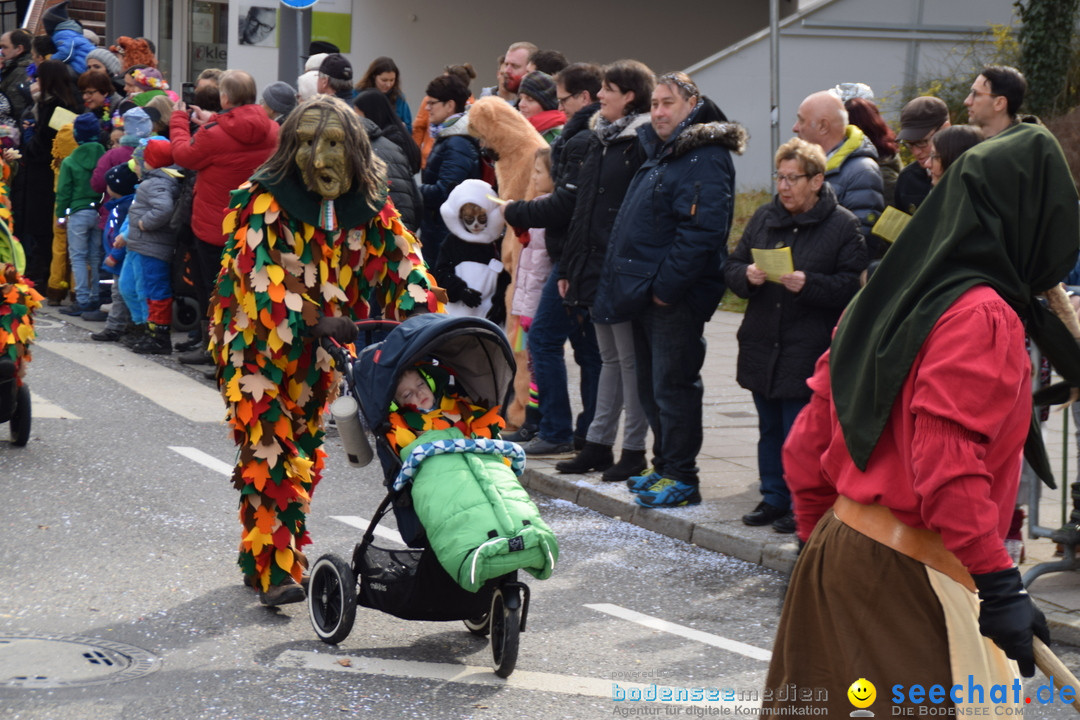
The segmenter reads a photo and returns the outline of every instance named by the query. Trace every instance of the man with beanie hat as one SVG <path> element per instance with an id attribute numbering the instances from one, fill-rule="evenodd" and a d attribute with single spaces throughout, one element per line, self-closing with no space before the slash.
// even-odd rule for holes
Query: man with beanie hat
<path id="1" fill-rule="evenodd" d="M 172 147 L 168 139 L 152 136 L 134 152 L 135 173 L 141 177 L 128 213 L 127 233 L 124 237 L 127 248 L 125 266 L 130 265 L 135 282 L 128 284 L 126 271 L 121 280 L 121 291 L 137 323 L 143 307 L 146 311 L 146 334 L 132 349 L 139 354 L 171 354 L 170 329 L 172 318 L 172 261 L 177 245 L 177 234 L 170 226 L 175 204 L 179 194 L 181 173 L 169 166 L 174 165 Z"/>
<path id="2" fill-rule="evenodd" d="M 268 117 L 281 125 L 291 110 L 296 106 L 297 100 L 296 90 L 286 82 L 278 81 L 265 86 L 262 95 L 262 106 L 266 109 Z"/>
<path id="3" fill-rule="evenodd" d="M 943 100 L 931 96 L 919 96 L 904 105 L 900 117 L 901 129 L 897 136 L 898 140 L 910 150 L 914 160 L 900 172 L 895 187 L 893 205 L 904 212 L 912 214 L 927 196 L 932 188 L 929 172 L 932 150 L 931 140 L 937 132 L 950 126 L 948 107 Z"/>
<path id="4" fill-rule="evenodd" d="M 68 18 L 67 7 L 68 3 L 65 1 L 49 9 L 41 18 L 46 31 L 53 41 L 57 49 L 50 59 L 59 60 L 67 64 L 79 75 L 86 71 L 86 60 L 89 52 L 95 48 L 83 34 L 82 26 L 75 20 Z"/>
<path id="5" fill-rule="evenodd" d="M 566 122 L 566 114 L 559 109 L 555 81 L 545 73 L 537 71 L 528 74 L 520 81 L 519 90 L 518 109 L 550 145 L 560 134 Z"/>
<path id="6" fill-rule="evenodd" d="M 31 64 L 30 46 L 32 37 L 23 30 L 13 30 L 0 35 L 0 53 L 4 59 L 0 71 L 0 92 L 6 97 L 11 106 L 11 116 L 17 120 L 21 118 L 24 111 L 32 102 L 28 89 L 27 67 Z"/>
<path id="7" fill-rule="evenodd" d="M 74 122 L 73 133 L 78 146 L 61 164 L 57 182 L 55 214 L 59 222 L 67 225 L 68 255 L 75 283 L 76 303 L 62 309 L 61 313 L 73 316 L 95 311 L 100 307 L 99 290 L 99 270 L 103 254 L 98 208 L 101 202 L 101 193 L 92 190 L 90 181 L 94 168 L 106 149 L 98 141 L 100 129 L 98 118 L 92 113 L 87 112 L 77 116 Z"/>
<path id="8" fill-rule="evenodd" d="M 132 348 L 142 336 L 142 327 L 137 334 L 132 322 L 132 315 L 124 300 L 121 288 L 121 277 L 126 248 L 123 244 L 117 245 L 116 239 L 127 216 L 129 208 L 134 199 L 135 188 L 138 179 L 127 160 L 108 169 L 103 175 L 109 197 L 104 206 L 106 220 L 103 229 L 103 243 L 105 254 L 102 269 L 114 275 L 114 281 L 111 288 L 111 306 L 106 316 L 104 329 L 90 335 L 92 340 L 100 342 L 110 342 L 125 341 Z"/>
<path id="9" fill-rule="evenodd" d="M 339 53 L 331 53 L 326 56 L 319 68 L 318 93 L 334 95 L 351 105 L 355 95 L 352 83 L 353 73 L 351 64 L 347 58 Z"/>

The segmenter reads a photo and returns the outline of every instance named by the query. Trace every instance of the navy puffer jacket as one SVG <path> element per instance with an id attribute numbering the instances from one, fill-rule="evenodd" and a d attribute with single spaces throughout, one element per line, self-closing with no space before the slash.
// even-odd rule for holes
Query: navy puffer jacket
<path id="1" fill-rule="evenodd" d="M 616 218 L 592 312 L 594 322 L 624 322 L 650 305 L 654 296 L 668 304 L 683 304 L 687 310 L 707 319 L 713 314 L 725 290 L 722 270 L 727 254 L 726 244 L 732 221 L 735 175 L 731 152 L 742 153 L 749 135 L 741 124 L 720 120 L 724 116 L 715 105 L 705 98 L 664 143 L 649 124 L 639 129 L 639 137 L 648 159 L 640 166 L 631 183 Z"/>
<path id="2" fill-rule="evenodd" d="M 480 161 L 478 141 L 468 134 L 467 116 L 462 116 L 452 123 L 443 127 L 436 140 L 421 175 L 420 192 L 423 204 L 423 212 L 421 222 L 421 241 L 425 258 L 431 265 L 437 261 L 439 249 L 448 232 L 439 210 L 452 190 L 465 179 L 480 178 Z"/>

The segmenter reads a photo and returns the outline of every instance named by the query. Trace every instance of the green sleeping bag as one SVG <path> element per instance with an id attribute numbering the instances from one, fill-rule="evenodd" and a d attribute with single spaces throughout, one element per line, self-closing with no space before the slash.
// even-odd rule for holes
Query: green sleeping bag
<path id="1" fill-rule="evenodd" d="M 428 431 L 401 451 L 401 456 L 412 476 L 412 500 L 417 515 L 427 534 L 430 546 L 444 569 L 466 590 L 476 592 L 486 581 L 522 568 L 538 579 L 545 579 L 551 575 L 558 557 L 558 546 L 554 534 L 541 518 L 538 509 L 500 454 L 500 448 L 517 447 L 500 441 L 467 439 L 458 429 Z"/>

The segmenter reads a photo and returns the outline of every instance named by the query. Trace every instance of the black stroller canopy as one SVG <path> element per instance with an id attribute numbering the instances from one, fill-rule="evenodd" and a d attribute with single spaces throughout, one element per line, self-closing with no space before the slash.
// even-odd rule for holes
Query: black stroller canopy
<path id="1" fill-rule="evenodd" d="M 498 326 L 482 318 L 449 316 L 441 314 L 421 314 L 408 319 L 395 328 L 383 341 L 364 348 L 354 366 L 355 388 L 364 419 L 369 428 L 377 432 L 386 423 L 399 376 L 420 360 L 434 359 L 453 372 L 459 389 L 476 404 L 488 408 L 507 404 L 516 367 L 506 336 Z"/>

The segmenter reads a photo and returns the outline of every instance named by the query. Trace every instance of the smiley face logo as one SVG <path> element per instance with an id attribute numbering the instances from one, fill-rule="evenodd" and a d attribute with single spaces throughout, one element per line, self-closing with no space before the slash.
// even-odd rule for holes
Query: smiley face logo
<path id="1" fill-rule="evenodd" d="M 864 678 L 860 678 L 848 688 L 847 695 L 849 700 L 854 707 L 862 709 L 871 706 L 876 698 L 876 688 L 872 683 Z"/>

